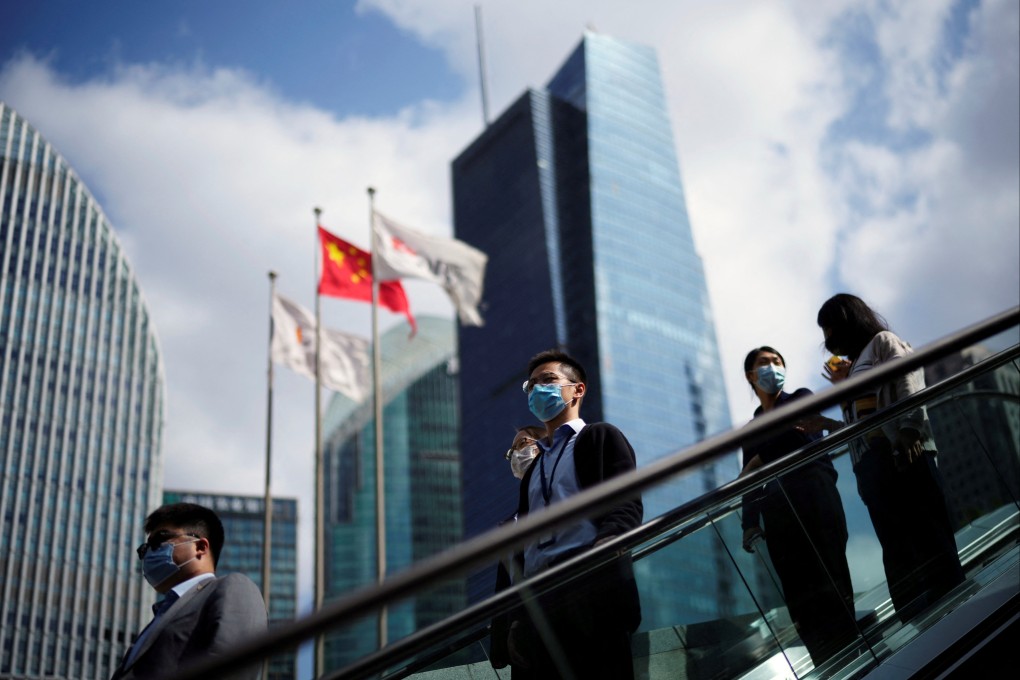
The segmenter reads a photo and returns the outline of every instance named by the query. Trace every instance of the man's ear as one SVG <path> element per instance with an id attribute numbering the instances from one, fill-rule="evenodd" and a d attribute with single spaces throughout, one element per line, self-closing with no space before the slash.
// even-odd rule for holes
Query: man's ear
<path id="1" fill-rule="evenodd" d="M 575 392 L 574 393 L 574 398 L 581 398 L 585 395 L 586 389 L 586 385 L 583 383 L 577 383 L 574 387 Z"/>
<path id="2" fill-rule="evenodd" d="M 203 537 L 199 537 L 195 544 L 196 555 L 200 556 L 207 555 L 211 558 L 211 546 L 209 540 Z"/>

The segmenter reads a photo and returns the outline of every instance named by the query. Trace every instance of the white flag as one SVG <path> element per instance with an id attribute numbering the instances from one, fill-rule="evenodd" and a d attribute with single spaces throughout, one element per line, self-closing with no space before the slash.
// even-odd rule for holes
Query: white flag
<path id="1" fill-rule="evenodd" d="M 428 235 L 403 227 L 376 213 L 374 222 L 378 238 L 377 266 L 380 281 L 404 277 L 419 278 L 436 283 L 443 287 L 457 309 L 460 322 L 466 325 L 483 326 L 483 321 L 478 309 L 482 294 L 485 268 L 488 258 L 483 252 L 459 240 Z"/>
<path id="2" fill-rule="evenodd" d="M 325 387 L 343 394 L 355 401 L 362 401 L 369 393 L 369 340 L 328 329 L 323 329 L 320 340 L 320 381 Z M 306 308 L 276 293 L 273 300 L 273 332 L 271 344 L 271 355 L 273 362 L 281 364 L 302 375 L 315 379 L 315 318 Z"/>

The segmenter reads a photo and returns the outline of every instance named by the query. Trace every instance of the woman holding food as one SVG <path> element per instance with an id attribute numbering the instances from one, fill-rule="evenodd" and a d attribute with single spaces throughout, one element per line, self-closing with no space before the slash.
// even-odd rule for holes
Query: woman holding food
<path id="1" fill-rule="evenodd" d="M 898 616 L 904 622 L 965 580 L 936 462 L 937 451 L 924 405 L 911 409 L 851 442 L 851 458 L 861 497 L 867 508 L 883 552 L 883 562 L 891 598 Z M 848 361 L 825 364 L 826 378 L 835 383 L 912 353 L 910 346 L 889 330 L 885 320 L 858 297 L 840 293 L 827 300 L 818 311 L 817 322 L 824 335 L 826 348 L 833 354 L 847 357 Z M 845 419 L 848 424 L 888 407 L 925 388 L 923 369 L 917 368 L 842 405 Z"/>

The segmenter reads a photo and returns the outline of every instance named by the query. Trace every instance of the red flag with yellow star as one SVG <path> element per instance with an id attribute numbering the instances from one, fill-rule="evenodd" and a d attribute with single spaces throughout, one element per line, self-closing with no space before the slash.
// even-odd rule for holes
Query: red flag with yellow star
<path id="1" fill-rule="evenodd" d="M 322 252 L 322 264 L 318 290 L 320 295 L 372 302 L 372 277 L 371 254 L 343 240 L 319 226 L 318 230 Z M 413 330 L 416 330 L 416 323 L 412 314 L 406 294 L 399 280 L 380 281 L 379 290 L 379 304 L 393 312 L 405 314 Z"/>

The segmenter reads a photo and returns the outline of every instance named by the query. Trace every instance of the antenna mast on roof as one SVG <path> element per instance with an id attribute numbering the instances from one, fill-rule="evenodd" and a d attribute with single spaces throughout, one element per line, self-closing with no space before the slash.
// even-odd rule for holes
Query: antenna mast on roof
<path id="1" fill-rule="evenodd" d="M 488 92 L 483 43 L 483 38 L 481 14 L 481 6 L 477 4 L 474 7 L 476 31 L 481 96 L 482 104 L 483 122 L 487 128 L 489 124 Z"/>

